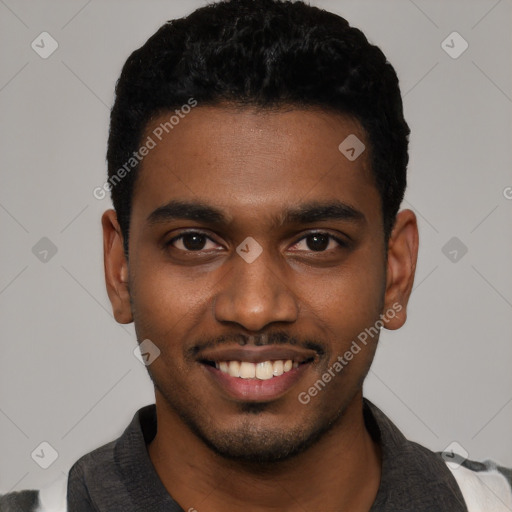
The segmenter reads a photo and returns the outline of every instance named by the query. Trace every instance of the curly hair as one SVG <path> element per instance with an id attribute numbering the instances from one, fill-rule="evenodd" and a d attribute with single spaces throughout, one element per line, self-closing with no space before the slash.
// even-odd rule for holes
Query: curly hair
<path id="1" fill-rule="evenodd" d="M 405 120 L 397 75 L 381 50 L 370 43 L 360 30 L 350 26 L 344 18 L 300 1 L 278 0 L 224 0 L 198 9 L 187 17 L 167 22 L 126 60 L 116 87 L 116 96 L 111 115 L 107 155 L 109 179 L 138 149 L 147 124 L 156 116 L 180 107 L 193 98 L 201 105 L 217 105 L 227 102 L 243 107 L 278 108 L 284 105 L 301 108 L 318 108 L 352 117 L 357 120 L 365 132 L 370 152 L 372 173 L 381 198 L 384 236 L 388 240 L 406 188 L 409 128 Z M 110 190 L 124 240 L 127 255 L 132 196 L 137 174 L 136 167 Z"/>

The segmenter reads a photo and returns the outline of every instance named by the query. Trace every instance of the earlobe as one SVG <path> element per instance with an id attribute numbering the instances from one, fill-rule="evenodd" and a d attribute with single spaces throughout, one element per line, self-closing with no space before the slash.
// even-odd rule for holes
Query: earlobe
<path id="1" fill-rule="evenodd" d="M 405 323 L 407 315 L 407 306 L 414 282 L 418 251 L 419 239 L 416 216 L 411 210 L 404 210 L 398 213 L 394 227 L 388 243 L 388 258 L 384 316 L 387 311 L 395 311 L 385 322 L 385 327 L 392 330 L 400 328 Z"/>
<path id="2" fill-rule="evenodd" d="M 124 253 L 123 238 L 115 210 L 108 210 L 103 213 L 102 219 L 104 250 L 104 264 L 106 285 L 107 291 L 112 307 L 114 316 L 117 322 L 124 324 L 131 323 L 133 319 L 131 308 L 130 297 L 128 282 L 128 264 Z"/>

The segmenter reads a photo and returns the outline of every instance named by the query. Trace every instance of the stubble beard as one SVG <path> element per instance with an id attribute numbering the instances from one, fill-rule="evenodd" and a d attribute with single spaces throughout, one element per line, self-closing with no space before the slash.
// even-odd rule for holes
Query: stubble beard
<path id="1" fill-rule="evenodd" d="M 340 422 L 349 404 L 360 389 L 359 387 L 334 411 L 317 411 L 310 416 L 311 420 L 294 427 L 278 426 L 270 430 L 259 427 L 256 422 L 260 416 L 270 414 L 271 403 L 247 403 L 239 405 L 239 413 L 242 419 L 232 430 L 218 429 L 212 420 L 197 407 L 197 401 L 193 397 L 183 400 L 184 393 L 168 393 L 156 380 L 153 375 L 149 372 L 154 385 L 164 399 L 167 407 L 174 412 L 196 437 L 217 455 L 227 460 L 262 469 L 266 467 L 290 460 L 311 448 Z M 309 407 L 301 404 L 297 401 L 297 407 Z"/>

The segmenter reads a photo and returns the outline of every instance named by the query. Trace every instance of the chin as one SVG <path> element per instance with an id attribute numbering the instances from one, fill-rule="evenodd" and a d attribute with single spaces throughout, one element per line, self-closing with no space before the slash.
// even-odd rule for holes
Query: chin
<path id="1" fill-rule="evenodd" d="M 239 432 L 229 431 L 227 432 L 210 433 L 200 436 L 203 442 L 214 452 L 225 459 L 252 464 L 265 465 L 285 461 L 297 456 L 311 446 L 320 435 L 306 436 L 306 432 L 274 431 L 256 432 L 248 433 L 243 431 Z"/>
<path id="2" fill-rule="evenodd" d="M 296 457 L 312 447 L 337 424 L 343 414 L 345 407 L 333 408 L 314 411 L 310 409 L 307 416 L 279 415 L 275 412 L 275 404 L 250 402 L 238 404 L 237 411 L 224 418 L 216 417 L 216 410 L 205 407 L 190 406 L 191 401 L 182 401 L 179 395 L 169 393 L 162 387 L 156 386 L 167 404 L 195 436 L 217 455 L 228 460 L 249 465 L 264 466 L 287 461 Z M 297 407 L 304 407 L 297 403 Z"/>
<path id="3" fill-rule="evenodd" d="M 256 417 L 258 409 L 262 409 L 264 404 L 246 404 L 251 414 L 245 414 L 245 419 L 229 427 L 215 428 L 211 423 L 207 425 L 196 418 L 182 418 L 201 441 L 216 454 L 225 459 L 251 465 L 269 465 L 293 459 L 315 445 L 335 424 L 336 420 L 306 423 L 302 421 L 296 426 L 290 426 L 291 422 L 287 421 L 281 426 L 275 426 L 275 418 L 273 426 L 265 426 L 263 422 L 258 422 Z"/>

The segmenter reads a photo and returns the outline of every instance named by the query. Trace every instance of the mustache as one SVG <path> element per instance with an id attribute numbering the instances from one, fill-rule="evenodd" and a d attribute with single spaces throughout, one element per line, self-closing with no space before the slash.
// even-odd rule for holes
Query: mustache
<path id="1" fill-rule="evenodd" d="M 325 353 L 324 344 L 315 340 L 307 338 L 303 340 L 284 331 L 275 331 L 273 332 L 253 335 L 249 335 L 242 333 L 229 333 L 210 339 L 199 340 L 191 347 L 186 350 L 186 354 L 188 358 L 195 359 L 199 353 L 205 350 L 223 346 L 237 344 L 241 346 L 248 345 L 259 346 L 282 345 L 291 345 L 315 351 L 321 356 Z"/>

